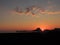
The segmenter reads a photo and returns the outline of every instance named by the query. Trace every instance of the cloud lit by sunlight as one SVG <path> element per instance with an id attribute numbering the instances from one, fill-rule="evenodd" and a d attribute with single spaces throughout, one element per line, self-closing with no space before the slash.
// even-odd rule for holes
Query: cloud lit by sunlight
<path id="1" fill-rule="evenodd" d="M 45 15 L 53 15 L 60 14 L 60 11 L 50 11 L 46 9 L 37 7 L 35 6 L 31 6 L 31 8 L 27 8 L 24 10 L 21 9 L 20 11 L 19 7 L 12 11 L 13 14 L 24 15 L 34 15 L 32 16 L 37 15 L 39 14 L 40 16 L 40 14 Z M 53 7 L 48 7 L 51 8 Z"/>

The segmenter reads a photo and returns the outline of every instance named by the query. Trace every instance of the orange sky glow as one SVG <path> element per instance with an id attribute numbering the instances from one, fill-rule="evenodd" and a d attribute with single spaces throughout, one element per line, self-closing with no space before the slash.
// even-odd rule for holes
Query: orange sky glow
<path id="1" fill-rule="evenodd" d="M 56 28 L 60 28 L 60 0 L 8 0 L 10 1 L 4 0 L 5 1 L 0 0 L 0 32 L 2 29 L 2 31 L 6 30 L 4 31 L 10 31 L 23 30 L 36 30 L 34 29 L 39 28 L 43 31 L 46 29 L 50 29 L 49 30 Z"/>

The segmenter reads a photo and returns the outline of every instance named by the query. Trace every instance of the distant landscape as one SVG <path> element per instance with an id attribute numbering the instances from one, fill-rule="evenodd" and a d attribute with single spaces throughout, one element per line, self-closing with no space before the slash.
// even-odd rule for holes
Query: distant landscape
<path id="1" fill-rule="evenodd" d="M 54 32 L 60 32 L 60 28 L 55 28 L 51 30 L 46 29 L 46 30 L 43 31 L 39 28 L 37 28 L 37 29 L 29 31 L 25 30 L 19 31 L 21 30 L 17 30 L 16 33 L 43 33 Z"/>
<path id="2" fill-rule="evenodd" d="M 24 42 L 22 43 L 26 42 L 27 45 L 27 42 L 30 43 L 32 42 L 31 41 L 33 41 L 32 44 L 33 42 L 34 44 L 34 40 L 36 44 L 38 42 L 42 42 L 39 44 L 44 44 L 42 43 L 49 44 L 56 44 L 58 40 L 59 42 L 60 40 L 60 28 L 56 28 L 52 30 L 47 30 L 43 31 L 42 32 L 40 28 L 35 29 L 37 30 L 29 31 L 18 31 L 18 30 L 14 33 L 0 33 L 0 40 L 1 42 L 14 43 L 23 44 L 20 42 Z"/>

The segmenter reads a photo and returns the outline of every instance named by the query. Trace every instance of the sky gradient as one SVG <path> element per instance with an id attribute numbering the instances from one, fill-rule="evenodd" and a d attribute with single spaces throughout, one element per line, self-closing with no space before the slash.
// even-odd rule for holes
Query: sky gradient
<path id="1" fill-rule="evenodd" d="M 8 31 L 23 30 L 33 30 L 37 28 L 38 27 L 40 27 L 43 31 L 43 29 L 47 29 L 60 28 L 60 0 L 0 0 L 0 30 L 5 31 L 7 30 Z"/>

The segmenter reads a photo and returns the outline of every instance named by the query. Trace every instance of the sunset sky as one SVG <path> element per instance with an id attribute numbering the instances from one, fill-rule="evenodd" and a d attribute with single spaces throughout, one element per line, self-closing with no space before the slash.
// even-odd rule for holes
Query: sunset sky
<path id="1" fill-rule="evenodd" d="M 8 31 L 23 30 L 33 30 L 37 28 L 38 27 L 40 27 L 42 30 L 47 29 L 60 28 L 60 0 L 0 0 L 0 30 L 5 31 L 7 30 Z"/>

